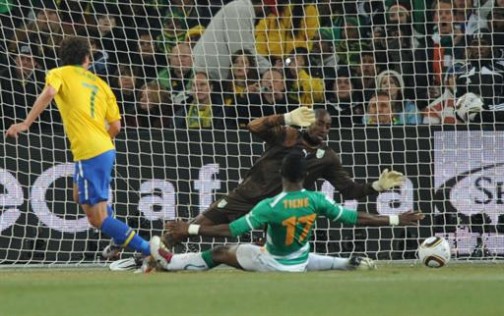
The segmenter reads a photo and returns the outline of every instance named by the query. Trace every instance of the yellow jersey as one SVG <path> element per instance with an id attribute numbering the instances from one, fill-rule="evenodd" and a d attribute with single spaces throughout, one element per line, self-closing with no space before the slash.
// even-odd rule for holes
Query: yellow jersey
<path id="1" fill-rule="evenodd" d="M 70 142 L 74 161 L 90 159 L 115 148 L 111 138 L 107 131 L 105 124 L 117 121 L 121 118 L 115 96 L 107 83 L 89 71 L 80 66 L 63 66 L 49 71 L 46 77 L 46 83 L 57 91 L 55 98 L 56 104 L 61 114 L 65 130 Z"/>

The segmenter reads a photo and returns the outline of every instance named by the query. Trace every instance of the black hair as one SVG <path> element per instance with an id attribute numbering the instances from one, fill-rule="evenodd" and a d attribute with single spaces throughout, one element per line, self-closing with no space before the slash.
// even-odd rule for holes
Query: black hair
<path id="1" fill-rule="evenodd" d="M 59 56 L 62 62 L 62 66 L 73 65 L 82 65 L 84 62 L 86 57 L 91 55 L 90 47 L 88 39 L 82 37 L 70 36 L 72 37 L 67 37 L 61 42 L 59 50 Z"/>
<path id="2" fill-rule="evenodd" d="M 301 181 L 305 178 L 306 174 L 306 160 L 304 159 L 304 155 L 300 150 L 296 150 L 291 152 L 284 157 L 282 161 L 281 170 L 280 172 L 281 176 L 290 182 L 297 182 Z"/>
<path id="3" fill-rule="evenodd" d="M 315 116 L 317 119 L 321 117 L 326 115 L 330 115 L 329 111 L 327 109 L 323 108 L 318 108 L 314 110 Z"/>
<path id="4" fill-rule="evenodd" d="M 388 92 L 383 90 L 377 90 L 372 96 L 371 98 L 375 97 L 377 98 L 381 96 L 386 97 L 390 99 L 390 96 Z"/>
<path id="5" fill-rule="evenodd" d="M 138 40 L 141 36 L 146 35 L 148 35 L 152 37 L 153 39 L 154 37 L 152 33 L 149 29 L 144 28 L 140 28 L 137 32 L 137 36 Z"/>
<path id="6" fill-rule="evenodd" d="M 305 16 L 305 8 L 303 4 L 295 4 L 292 9 L 292 30 L 295 34 L 299 34 L 305 31 L 301 29 L 301 24 Z"/>
<path id="7" fill-rule="evenodd" d="M 302 67 L 311 77 L 312 73 L 310 65 L 312 65 L 311 64 L 309 60 L 309 52 L 306 48 L 302 47 L 298 47 L 293 49 L 292 49 L 289 54 L 290 58 L 297 58 L 298 56 L 302 58 L 304 62 L 304 66 Z M 288 90 L 298 81 L 296 80 L 291 80 L 294 78 L 290 71 L 286 70 L 285 72 L 286 84 Z"/>
<path id="8" fill-rule="evenodd" d="M 206 78 L 209 84 L 209 85 L 213 86 L 214 84 L 213 80 L 212 80 L 207 72 L 203 71 L 198 71 L 196 72 L 195 72 L 192 78 L 194 79 L 198 74 L 204 75 Z"/>
<path id="9" fill-rule="evenodd" d="M 304 62 L 304 68 L 307 69 L 310 67 L 309 56 L 308 58 L 309 53 L 308 49 L 307 49 L 303 47 L 297 47 L 292 50 L 291 49 L 290 55 L 295 58 L 296 57 L 300 56 L 303 58 Z"/>
<path id="10" fill-rule="evenodd" d="M 275 68 L 270 68 L 268 69 L 261 74 L 261 78 L 263 77 L 265 73 L 270 72 L 274 72 L 280 74 L 282 77 L 283 80 L 284 76 L 284 72 L 282 70 Z"/>
<path id="11" fill-rule="evenodd" d="M 244 56 L 248 60 L 249 64 L 249 70 L 246 75 L 247 79 L 247 84 L 251 84 L 257 82 L 259 77 L 257 69 L 256 60 L 254 56 L 250 50 L 246 49 L 242 49 L 233 53 L 231 57 L 232 65 L 234 65 L 239 57 Z M 234 75 L 232 70 L 230 70 L 227 79 L 222 83 L 223 91 L 229 93 L 227 94 L 235 95 L 235 92 L 233 90 L 233 85 Z"/>
<path id="12" fill-rule="evenodd" d="M 364 56 L 372 56 L 375 60 L 377 59 L 376 56 L 375 52 L 374 52 L 370 50 L 362 50 L 359 55 L 359 61 L 362 62 Z"/>

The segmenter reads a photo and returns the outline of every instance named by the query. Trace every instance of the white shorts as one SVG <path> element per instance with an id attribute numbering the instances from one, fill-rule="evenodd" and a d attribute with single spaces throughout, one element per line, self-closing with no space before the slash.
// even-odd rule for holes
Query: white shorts
<path id="1" fill-rule="evenodd" d="M 248 271 L 269 272 L 279 271 L 286 272 L 302 272 L 306 271 L 307 262 L 305 263 L 293 265 L 284 265 L 275 260 L 273 256 L 267 252 L 265 248 L 250 244 L 239 244 L 236 250 L 237 261 L 243 269 Z"/>

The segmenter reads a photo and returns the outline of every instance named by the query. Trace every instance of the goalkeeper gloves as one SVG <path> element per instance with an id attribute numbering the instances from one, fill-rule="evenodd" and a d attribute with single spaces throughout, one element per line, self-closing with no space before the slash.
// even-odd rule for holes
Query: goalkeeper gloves
<path id="1" fill-rule="evenodd" d="M 377 191 L 377 192 L 381 192 L 403 184 L 405 179 L 404 175 L 402 173 L 395 171 L 389 171 L 388 169 L 384 169 L 379 178 L 379 180 L 373 182 L 372 185 L 373 189 Z"/>
<path id="2" fill-rule="evenodd" d="M 478 113 L 482 111 L 484 103 L 480 97 L 473 93 L 466 93 L 457 100 L 455 109 L 455 113 L 458 120 L 462 122 L 472 121 Z"/>
<path id="3" fill-rule="evenodd" d="M 288 113 L 284 114 L 284 120 L 286 125 L 293 125 L 297 126 L 304 127 L 310 126 L 314 121 L 315 123 L 315 114 L 313 109 L 303 106 L 300 107 Z"/>

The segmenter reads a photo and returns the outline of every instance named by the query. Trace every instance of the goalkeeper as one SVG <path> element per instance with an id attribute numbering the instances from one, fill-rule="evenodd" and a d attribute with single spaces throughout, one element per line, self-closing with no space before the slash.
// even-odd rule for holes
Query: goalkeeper
<path id="1" fill-rule="evenodd" d="M 408 211 L 400 215 L 385 216 L 373 215 L 344 208 L 320 193 L 303 189 L 303 182 L 307 176 L 307 166 L 309 162 L 301 154 L 292 153 L 286 155 L 282 163 L 280 172 L 283 191 L 275 196 L 262 201 L 248 214 L 228 224 L 212 226 L 203 226 L 181 222 L 172 222 L 166 225 L 168 230 L 174 237 L 186 237 L 190 235 L 217 237 L 236 237 L 255 229 L 267 226 L 267 241 L 265 247 L 248 244 L 239 244 L 235 246 L 222 246 L 201 253 L 171 254 L 156 235 L 150 241 L 152 255 L 160 268 L 167 270 L 207 270 L 222 263 L 243 270 L 264 272 L 275 271 L 300 272 L 318 270 L 374 269 L 375 265 L 373 261 L 365 257 L 339 258 L 309 253 L 310 247 L 309 242 L 313 226 L 318 215 L 323 215 L 335 221 L 351 225 L 402 225 L 415 224 L 425 217 L 421 212 Z"/>
<path id="2" fill-rule="evenodd" d="M 306 107 L 300 107 L 284 115 L 273 115 L 255 119 L 248 124 L 249 131 L 266 142 L 266 150 L 249 171 L 242 182 L 228 195 L 214 202 L 209 209 L 196 217 L 192 223 L 205 226 L 229 223 L 245 215 L 262 199 L 277 195 L 282 191 L 280 169 L 282 160 L 294 147 L 304 152 L 307 168 L 307 175 L 304 183 L 305 189 L 314 190 L 317 179 L 322 178 L 328 181 L 347 199 L 360 198 L 399 186 L 403 183 L 404 177 L 401 173 L 385 169 L 377 181 L 364 184 L 355 183 L 343 168 L 337 154 L 323 142 L 328 136 L 331 125 L 331 116 L 326 110 L 322 109 L 313 110 Z M 164 241 L 170 247 L 179 240 L 168 233 Z M 301 131 L 290 126 L 309 127 Z"/>
<path id="3" fill-rule="evenodd" d="M 75 164 L 73 192 L 74 198 L 82 207 L 91 225 L 99 229 L 114 240 L 115 246 L 105 248 L 103 255 L 109 258 L 114 256 L 123 247 L 129 247 L 146 255 L 150 255 L 149 244 L 124 223 L 116 219 L 112 216 L 112 208 L 106 205 L 109 198 L 109 188 L 116 152 L 112 139 L 120 132 L 121 127 L 119 110 L 114 94 L 108 85 L 98 77 L 87 70 L 90 63 L 91 53 L 88 39 L 76 37 L 67 37 L 62 42 L 60 48 L 60 56 L 63 66 L 49 71 L 46 77 L 46 85 L 23 122 L 11 125 L 5 136 L 17 138 L 18 134 L 27 131 L 33 123 L 54 99 L 62 117 L 64 128 L 69 139 Z"/>

